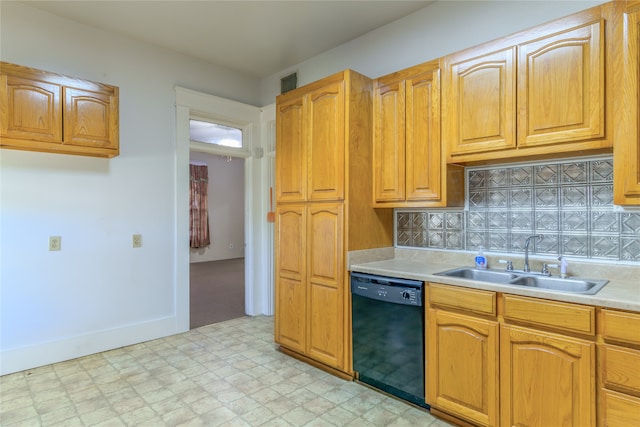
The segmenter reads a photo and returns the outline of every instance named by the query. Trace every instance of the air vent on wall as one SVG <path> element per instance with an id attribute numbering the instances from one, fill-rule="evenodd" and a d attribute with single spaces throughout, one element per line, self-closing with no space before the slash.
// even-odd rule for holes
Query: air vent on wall
<path id="1" fill-rule="evenodd" d="M 282 78 L 281 79 L 281 94 L 282 94 L 291 90 L 295 89 L 297 86 L 297 72 L 288 75 Z"/>

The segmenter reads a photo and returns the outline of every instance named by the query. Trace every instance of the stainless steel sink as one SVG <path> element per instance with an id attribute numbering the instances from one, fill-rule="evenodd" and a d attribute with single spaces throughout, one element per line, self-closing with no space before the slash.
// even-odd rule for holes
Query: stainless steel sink
<path id="1" fill-rule="evenodd" d="M 518 277 L 516 274 L 509 272 L 489 269 L 485 270 L 481 270 L 467 267 L 462 267 L 438 273 L 434 275 L 453 277 L 501 284 L 508 284 L 512 280 Z"/>
<path id="2" fill-rule="evenodd" d="M 538 288 L 553 291 L 573 293 L 587 294 L 591 295 L 596 293 L 609 282 L 606 280 L 575 278 L 563 278 L 540 275 L 499 270 L 481 270 L 469 267 L 462 267 L 441 272 L 434 274 L 437 276 L 444 276 L 500 284 Z"/>
<path id="3" fill-rule="evenodd" d="M 556 277 L 540 276 L 520 276 L 509 283 L 513 285 L 533 287 L 556 291 L 586 294 L 595 294 L 609 281 L 603 280 L 568 278 L 564 279 Z"/>

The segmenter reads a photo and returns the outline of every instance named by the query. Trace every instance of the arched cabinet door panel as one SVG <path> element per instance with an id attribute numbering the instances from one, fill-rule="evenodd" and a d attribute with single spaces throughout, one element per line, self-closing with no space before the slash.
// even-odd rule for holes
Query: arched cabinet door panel
<path id="1" fill-rule="evenodd" d="M 307 224 L 308 248 L 307 258 L 309 289 L 307 298 L 308 312 L 308 344 L 307 353 L 315 359 L 331 366 L 336 366 L 343 369 L 344 351 L 343 345 L 344 335 L 344 309 L 343 305 L 345 297 L 343 255 L 344 229 L 344 207 L 342 203 L 323 203 L 310 205 Z"/>
<path id="2" fill-rule="evenodd" d="M 604 20 L 601 19 L 590 24 L 565 31 L 534 41 L 518 45 L 518 90 L 517 94 L 519 115 L 518 120 L 518 146 L 522 147 L 603 138 L 605 134 L 605 65 Z"/>
<path id="3" fill-rule="evenodd" d="M 430 308 L 428 312 L 427 383 L 427 402 L 438 409 L 483 426 L 496 426 L 498 421 L 498 326 L 497 322 Z"/>
<path id="4" fill-rule="evenodd" d="M 595 343 L 575 338 L 514 326 L 502 325 L 500 335 L 501 426 L 509 426 L 524 425 L 534 427 L 557 425 L 562 420 L 563 425 L 576 427 L 595 426 Z"/>
<path id="5" fill-rule="evenodd" d="M 303 97 L 278 104 L 278 113 L 276 117 L 276 196 L 277 202 L 288 201 L 306 201 L 307 150 L 307 143 L 304 128 Z"/>
<path id="6" fill-rule="evenodd" d="M 614 114 L 616 143 L 614 153 L 614 203 L 621 205 L 640 205 L 640 57 L 640 2 L 636 2 L 623 14 L 623 24 L 616 40 L 619 48 L 619 55 L 615 60 L 616 74 L 622 77 L 616 80 L 616 91 L 617 97 Z"/>
<path id="7" fill-rule="evenodd" d="M 306 311 L 308 282 L 306 276 L 306 220 L 307 210 L 305 204 L 288 204 L 290 205 L 279 206 L 276 211 L 276 225 L 275 234 L 280 244 L 276 246 L 275 261 L 276 270 L 275 303 L 275 342 L 301 352 L 305 351 L 306 345 Z"/>
<path id="8" fill-rule="evenodd" d="M 339 81 L 328 85 L 312 92 L 307 97 L 307 130 L 309 137 L 309 149 L 308 197 L 309 201 L 318 200 L 343 200 L 345 184 L 345 105 L 344 81 Z"/>
<path id="9" fill-rule="evenodd" d="M 453 55 L 445 59 L 446 94 L 443 100 L 445 121 L 443 130 L 444 140 L 448 146 L 448 154 L 455 155 L 510 149 L 516 148 L 516 47 L 504 49 L 469 58 Z"/>

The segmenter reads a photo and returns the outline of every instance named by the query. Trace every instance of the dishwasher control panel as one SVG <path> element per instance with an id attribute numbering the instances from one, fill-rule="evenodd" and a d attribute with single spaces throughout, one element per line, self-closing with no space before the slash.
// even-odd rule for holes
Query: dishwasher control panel
<path id="1" fill-rule="evenodd" d="M 424 286 L 423 282 L 414 280 L 393 278 L 372 275 L 355 272 L 351 274 L 351 290 L 352 294 L 396 304 L 419 306 L 423 305 L 422 291 Z"/>

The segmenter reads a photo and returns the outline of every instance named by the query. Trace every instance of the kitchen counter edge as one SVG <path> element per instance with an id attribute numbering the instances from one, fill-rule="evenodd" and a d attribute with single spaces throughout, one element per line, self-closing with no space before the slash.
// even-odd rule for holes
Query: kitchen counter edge
<path id="1" fill-rule="evenodd" d="M 455 286 L 499 292 L 545 299 L 631 311 L 640 313 L 640 284 L 622 280 L 610 280 L 606 286 L 594 295 L 589 295 L 537 289 L 533 289 L 515 285 L 504 285 L 443 276 L 436 276 L 437 273 L 462 266 L 458 265 L 435 263 L 425 263 L 404 259 L 395 258 L 370 262 L 355 263 L 350 265 L 349 271 L 358 272 L 398 278 L 411 279 L 445 284 Z"/>

